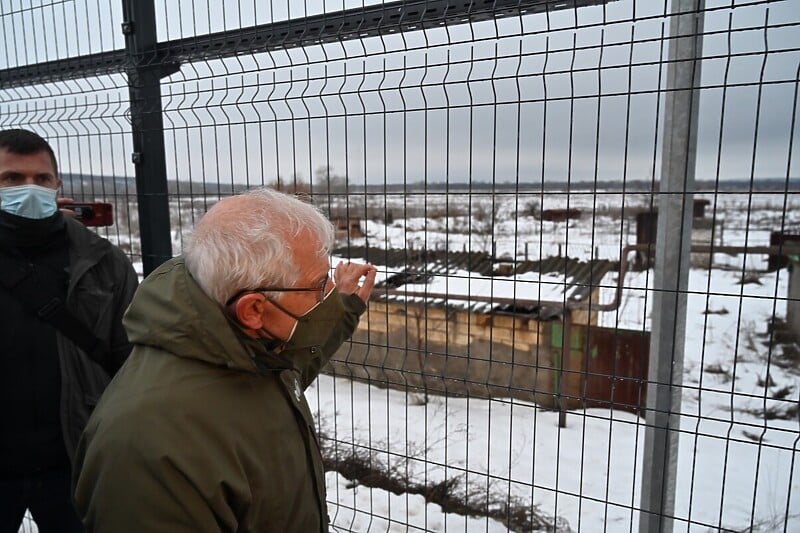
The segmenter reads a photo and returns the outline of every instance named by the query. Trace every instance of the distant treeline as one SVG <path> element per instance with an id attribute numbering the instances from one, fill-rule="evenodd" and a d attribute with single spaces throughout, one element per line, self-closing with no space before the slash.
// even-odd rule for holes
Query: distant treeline
<path id="1" fill-rule="evenodd" d="M 134 178 L 97 176 L 78 174 L 62 174 L 62 180 L 64 182 L 63 191 L 64 195 L 86 196 L 115 195 L 136 194 L 136 184 Z M 225 196 L 240 192 L 247 189 L 247 185 L 243 184 L 219 183 L 201 183 L 185 181 L 173 181 L 167 181 L 167 193 L 171 195 L 192 196 L 214 195 Z"/>
<path id="2" fill-rule="evenodd" d="M 570 191 L 639 192 L 658 192 L 658 183 L 648 180 L 635 180 L 619 181 L 605 180 L 601 181 L 585 181 L 528 183 L 475 181 L 471 182 L 427 182 L 393 183 L 370 185 L 350 185 L 346 191 L 351 193 L 366 192 L 373 194 L 384 192 L 389 193 L 444 192 L 494 191 L 501 192 Z M 64 182 L 63 194 L 79 197 L 90 196 L 129 195 L 137 192 L 134 178 L 97 176 L 78 174 L 63 174 L 62 178 Z M 768 178 L 749 180 L 696 180 L 695 192 L 800 192 L 800 178 Z M 224 196 L 240 192 L 249 188 L 247 184 L 217 183 L 212 182 L 202 183 L 171 180 L 167 182 L 167 194 L 188 195 L 215 195 Z M 325 185 L 315 183 L 312 192 L 316 194 L 327 194 Z M 341 194 L 341 189 L 330 193 Z"/>
<path id="3" fill-rule="evenodd" d="M 470 183 L 460 182 L 441 183 L 435 182 L 419 182 L 403 184 L 392 184 L 367 186 L 368 192 L 383 190 L 388 192 L 447 191 L 459 192 L 468 191 L 503 191 L 507 192 L 522 191 L 583 191 L 626 192 L 654 192 L 659 190 L 659 183 L 648 180 L 635 180 L 619 181 L 606 180 L 602 181 L 584 181 L 536 183 L 494 182 L 474 181 Z M 751 180 L 696 180 L 695 185 L 695 192 L 712 192 L 716 191 L 735 192 L 800 192 L 800 178 L 763 178 Z"/>

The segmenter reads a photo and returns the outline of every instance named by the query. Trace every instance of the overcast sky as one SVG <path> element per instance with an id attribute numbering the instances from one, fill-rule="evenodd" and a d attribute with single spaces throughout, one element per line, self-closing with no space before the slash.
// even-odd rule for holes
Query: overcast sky
<path id="1" fill-rule="evenodd" d="M 519 182 L 652 179 L 659 176 L 663 94 L 667 45 L 660 37 L 669 34 L 668 4 L 652 1 L 620 0 L 597 6 L 341 43 L 187 64 L 162 84 L 169 178 L 265 184 L 295 174 L 306 180 L 325 165 L 354 183 L 470 181 Z M 798 176 L 798 118 L 795 114 L 800 63 L 800 10 L 794 0 L 772 2 L 706 2 L 697 179 Z M 27 125 L 55 140 L 65 171 L 132 175 L 125 77 L 105 77 L 0 92 L 0 126 Z M 3 0 L 0 15 L 4 46 L 0 55 L 0 68 L 123 47 L 120 3 L 116 0 L 81 0 L 61 2 Z M 215 1 L 156 2 L 160 41 L 360 6 L 362 2 L 225 2 L 225 11 Z"/>

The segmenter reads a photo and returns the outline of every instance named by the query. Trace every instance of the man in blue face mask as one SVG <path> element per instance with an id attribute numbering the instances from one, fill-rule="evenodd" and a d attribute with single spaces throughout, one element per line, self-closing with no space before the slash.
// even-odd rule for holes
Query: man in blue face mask
<path id="1" fill-rule="evenodd" d="M 0 257 L 3 272 L 22 272 L 19 283 L 34 287 L 33 297 L 41 296 L 66 310 L 96 337 L 98 349 L 91 359 L 83 346 L 79 348 L 72 335 L 48 320 L 47 310 L 32 311 L 30 301 L 8 279 L 0 280 L 0 431 L 0 532 L 17 532 L 28 508 L 42 533 L 84 530 L 72 505 L 70 488 L 71 460 L 79 437 L 94 406 L 114 372 L 127 357 L 131 349 L 120 320 L 136 289 L 138 277 L 122 251 L 58 210 L 57 193 L 60 183 L 55 155 L 48 142 L 33 132 L 20 129 L 0 131 Z"/>

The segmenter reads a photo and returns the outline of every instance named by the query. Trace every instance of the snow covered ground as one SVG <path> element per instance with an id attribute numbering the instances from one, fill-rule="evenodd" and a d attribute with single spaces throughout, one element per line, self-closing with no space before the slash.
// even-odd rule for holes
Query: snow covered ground
<path id="1" fill-rule="evenodd" d="M 779 343 L 769 344 L 768 324 L 774 317 L 785 318 L 788 274 L 785 270 L 765 274 L 766 256 L 716 256 L 712 268 L 690 271 L 682 400 L 675 530 L 800 531 L 800 468 L 796 461 L 800 436 L 797 414 L 800 368 Z M 375 460 L 390 464 L 409 456 L 402 464 L 410 478 L 423 482 L 456 477 L 464 486 L 512 496 L 537 506 L 542 513 L 565 518 L 575 531 L 629 531 L 637 530 L 645 420 L 627 413 L 598 409 L 570 412 L 567 427 L 558 430 L 557 415 L 528 403 L 502 398 L 488 400 L 430 397 L 426 405 L 417 393 L 382 389 L 325 376 L 308 395 L 334 438 L 372 448 Z M 619 194 L 570 197 L 570 204 L 603 214 L 568 223 L 545 222 L 519 212 L 520 198 L 427 197 L 426 204 L 432 210 L 438 201 L 467 203 L 465 217 L 479 209 L 497 209 L 491 240 L 479 232 L 485 229 L 458 220 L 419 217 L 385 224 L 368 220 L 364 245 L 392 248 L 403 247 L 461 250 L 489 249 L 492 240 L 499 256 L 536 259 L 560 252 L 587 260 L 591 256 L 617 259 L 622 245 L 635 243 L 635 229 L 619 217 Z M 418 496 L 399 496 L 362 486 L 350 487 L 336 474 L 328 474 L 333 522 L 344 530 L 375 531 L 415 529 L 431 531 L 490 531 L 506 529 L 494 520 L 447 515 Z M 717 245 L 767 245 L 770 232 L 800 230 L 800 206 L 796 194 L 728 194 L 715 197 L 706 212 L 717 220 Z M 436 277 L 429 284 L 407 285 L 408 290 L 513 297 L 523 282 L 529 295 L 540 285 L 543 300 L 562 300 L 565 280 L 527 274 L 513 279 L 491 279 L 467 272 L 454 272 L 446 278 Z M 627 273 L 621 309 L 600 315 L 601 326 L 651 330 L 653 271 Z M 601 302 L 611 301 L 616 272 L 602 281 Z M 566 208 L 566 196 L 541 196 L 553 208 Z M 625 202 L 647 205 L 648 195 L 630 195 Z"/>
<path id="2" fill-rule="evenodd" d="M 456 477 L 467 485 L 517 497 L 536 505 L 543 513 L 564 517 L 575 531 L 633 531 L 637 530 L 645 420 L 628 413 L 597 409 L 569 412 L 567 427 L 559 430 L 557 414 L 514 399 L 459 399 L 431 396 L 425 405 L 414 392 L 381 389 L 324 375 L 309 393 L 309 402 L 318 408 L 325 428 L 335 428 L 335 438 L 380 450 L 374 457 L 387 463 L 408 456 L 407 468 L 413 479 L 435 481 Z M 741 299 L 734 294 L 726 305 L 721 295 L 711 298 L 719 310 L 725 304 L 729 314 L 705 314 L 705 295 L 690 296 L 679 458 L 676 515 L 687 522 L 676 522 L 675 530 L 704 531 L 719 528 L 742 530 L 753 525 L 755 531 L 781 531 L 800 531 L 800 467 L 796 462 L 799 435 L 797 418 L 765 420 L 763 408 L 783 411 L 797 404 L 798 376 L 796 368 L 788 370 L 767 363 L 767 347 L 743 338 L 764 330 L 775 300 L 754 298 L 785 290 L 785 282 L 774 274 L 762 278 L 762 285 L 747 290 L 741 314 L 736 304 Z M 418 496 L 397 496 L 365 487 L 346 488 L 341 477 L 329 473 L 329 498 L 339 503 L 330 512 L 337 526 L 354 531 L 401 531 L 407 526 L 424 531 L 497 531 L 506 529 L 494 520 L 445 515 Z M 691 271 L 691 287 L 705 286 L 708 276 L 703 271 Z M 791 401 L 771 399 L 775 392 L 787 386 L 791 391 Z M 713 285 L 729 283 L 733 293 L 734 275 L 727 273 Z M 772 385 L 763 383 L 768 369 Z"/>

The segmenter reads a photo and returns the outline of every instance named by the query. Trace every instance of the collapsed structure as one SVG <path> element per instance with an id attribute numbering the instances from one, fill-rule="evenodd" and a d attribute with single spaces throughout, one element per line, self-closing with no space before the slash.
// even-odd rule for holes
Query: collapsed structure
<path id="1" fill-rule="evenodd" d="M 343 347 L 331 362 L 331 371 L 337 375 L 427 393 L 477 397 L 510 397 L 561 410 L 594 406 L 639 411 L 645 402 L 649 332 L 598 326 L 599 296 L 603 280 L 616 273 L 620 264 L 606 260 L 581 261 L 555 257 L 541 261 L 499 262 L 484 253 L 349 249 L 350 254 L 387 267 L 388 271 L 402 269 L 382 282 L 374 291 L 373 299 L 350 345 Z M 482 288 L 469 288 L 476 280 L 465 274 L 477 272 L 485 282 Z M 447 285 L 446 293 L 437 289 Z"/>

